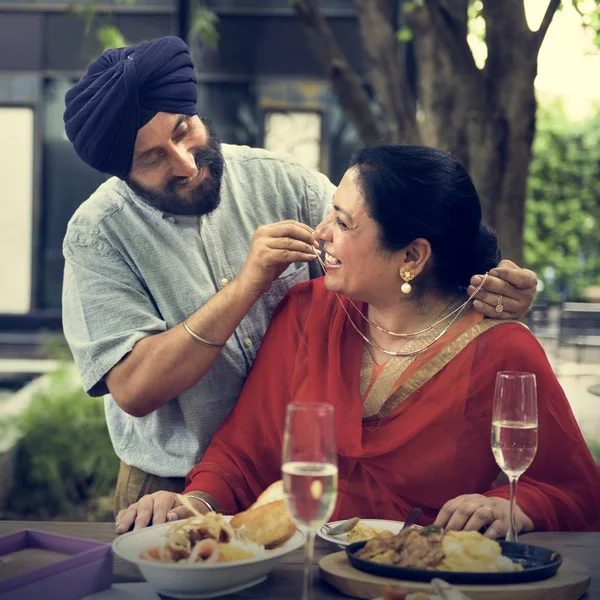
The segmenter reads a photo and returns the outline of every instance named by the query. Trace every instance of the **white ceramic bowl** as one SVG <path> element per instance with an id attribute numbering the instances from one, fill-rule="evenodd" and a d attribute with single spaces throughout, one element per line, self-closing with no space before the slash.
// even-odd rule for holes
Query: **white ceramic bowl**
<path id="1" fill-rule="evenodd" d="M 114 553 L 121 558 L 136 564 L 145 579 L 158 593 L 182 600 L 213 598 L 233 593 L 261 583 L 280 561 L 284 555 L 289 554 L 303 545 L 304 535 L 297 531 L 294 536 L 279 548 L 265 551 L 263 556 L 249 560 L 211 564 L 190 564 L 160 563 L 140 558 L 141 553 L 150 547 L 162 545 L 165 541 L 168 530 L 172 523 L 167 523 L 133 531 L 116 538 L 112 545 Z"/>

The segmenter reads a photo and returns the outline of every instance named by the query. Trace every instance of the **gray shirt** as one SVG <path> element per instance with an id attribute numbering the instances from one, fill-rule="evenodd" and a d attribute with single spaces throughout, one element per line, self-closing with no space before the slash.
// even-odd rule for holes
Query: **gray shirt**
<path id="1" fill-rule="evenodd" d="M 63 246 L 65 265 L 62 305 L 64 330 L 86 391 L 93 396 L 105 395 L 105 410 L 112 443 L 121 461 L 161 477 L 182 477 L 201 458 L 214 433 L 235 404 L 273 312 L 282 297 L 294 285 L 309 278 L 309 267 L 305 264 L 291 265 L 241 322 L 206 375 L 196 385 L 146 417 L 135 418 L 122 411 L 108 392 L 104 379 L 107 372 L 127 354 L 141 338 L 170 329 L 187 318 L 237 275 L 245 260 L 253 233 L 261 225 L 291 218 L 316 227 L 328 209 L 335 188 L 324 175 L 300 166 L 291 159 L 257 149 L 223 145 L 225 164 L 221 192 L 221 204 L 213 213 L 199 218 L 168 215 L 143 203 L 119 178 L 108 179 L 76 212 L 69 223 Z"/>

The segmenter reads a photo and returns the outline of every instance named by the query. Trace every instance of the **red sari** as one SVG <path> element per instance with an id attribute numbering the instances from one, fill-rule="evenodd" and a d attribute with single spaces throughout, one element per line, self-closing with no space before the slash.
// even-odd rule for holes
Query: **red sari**
<path id="1" fill-rule="evenodd" d="M 224 513 L 233 514 L 248 507 L 267 486 L 281 477 L 281 451 L 286 407 L 289 402 L 329 401 L 334 407 L 338 449 L 339 493 L 333 519 L 354 517 L 404 520 L 412 506 L 423 508 L 422 525 L 432 523 L 443 504 L 456 496 L 473 493 L 508 498 L 508 486 L 493 485 L 500 472 L 491 452 L 490 435 L 496 371 L 523 371 L 536 373 L 538 389 L 539 435 L 536 459 L 519 482 L 518 503 L 539 530 L 586 530 L 598 521 L 600 502 L 600 475 L 575 420 L 567 400 L 539 343 L 523 324 L 485 319 L 471 310 L 405 370 L 375 418 L 364 420 L 360 384 L 360 372 L 364 342 L 352 327 L 334 295 L 324 288 L 323 278 L 297 286 L 282 301 L 265 336 L 254 365 L 235 408 L 216 433 L 202 461 L 189 472 L 186 491 L 200 490 L 216 497 Z M 351 314 L 354 309 L 342 298 Z"/>

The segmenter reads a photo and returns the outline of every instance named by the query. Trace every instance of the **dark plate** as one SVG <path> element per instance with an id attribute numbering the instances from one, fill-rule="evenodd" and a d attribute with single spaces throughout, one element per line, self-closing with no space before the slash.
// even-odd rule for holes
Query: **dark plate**
<path id="1" fill-rule="evenodd" d="M 404 580 L 428 582 L 433 578 L 438 577 L 451 584 L 478 584 L 487 585 L 523 583 L 547 579 L 555 575 L 562 562 L 562 556 L 554 551 L 539 547 L 523 544 L 500 541 L 503 555 L 522 565 L 524 570 L 519 571 L 499 573 L 453 572 L 407 568 L 381 564 L 356 557 L 355 553 L 367 543 L 363 541 L 351 544 L 345 550 L 352 566 L 362 571 L 381 576 Z"/>

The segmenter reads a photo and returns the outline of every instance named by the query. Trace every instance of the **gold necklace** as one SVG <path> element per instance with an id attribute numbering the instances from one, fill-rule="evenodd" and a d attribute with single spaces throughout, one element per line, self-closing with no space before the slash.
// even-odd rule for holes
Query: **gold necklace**
<path id="1" fill-rule="evenodd" d="M 404 338 L 417 336 L 426 333 L 438 325 L 451 317 L 456 313 L 461 311 L 470 302 L 470 298 L 467 300 L 453 311 L 424 329 L 415 332 L 407 333 L 401 333 L 388 330 L 380 326 L 369 318 L 369 317 L 363 314 L 353 302 L 350 298 L 347 298 L 348 302 L 355 308 L 361 317 L 378 330 L 392 336 Z"/>
<path id="2" fill-rule="evenodd" d="M 482 288 L 487 278 L 488 274 L 486 272 L 481 283 L 465 302 L 449 315 L 440 319 L 430 326 L 421 332 L 417 332 L 409 335 L 416 335 L 428 330 L 442 322 L 457 312 L 456 316 L 452 320 L 433 340 L 421 348 L 413 351 L 407 352 L 391 351 L 382 348 L 370 340 L 360 329 L 355 323 L 338 295 L 335 291 L 334 293 L 337 299 L 344 311 L 353 327 L 365 342 L 377 350 L 387 355 L 405 357 L 421 353 L 441 338 L 456 321 L 464 309 Z M 326 274 L 326 267 L 320 256 L 315 252 L 322 268 Z M 359 313 L 371 323 L 373 323 L 365 317 L 352 301 L 348 298 L 349 301 Z M 373 324 L 377 328 L 387 333 L 392 333 Z"/>
<path id="3" fill-rule="evenodd" d="M 455 317 L 433 340 L 417 350 L 406 352 L 386 350 L 376 344 L 360 331 L 359 327 L 355 324 L 345 307 L 338 296 L 338 300 L 346 314 L 352 326 L 363 339 L 364 341 L 377 350 L 387 355 L 397 357 L 406 357 L 421 353 L 422 352 L 433 344 L 443 336 L 459 317 L 461 313 L 458 313 Z"/>

